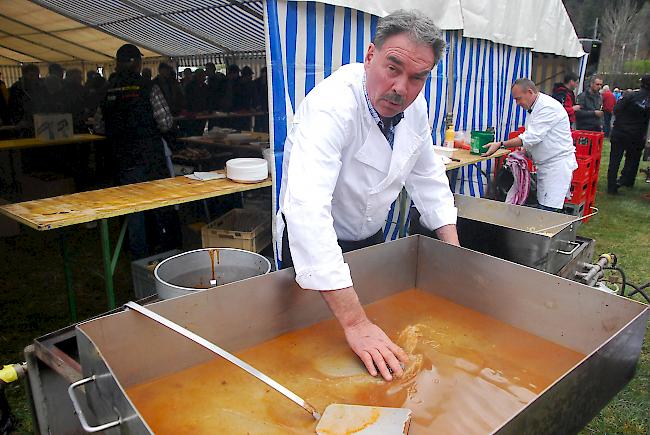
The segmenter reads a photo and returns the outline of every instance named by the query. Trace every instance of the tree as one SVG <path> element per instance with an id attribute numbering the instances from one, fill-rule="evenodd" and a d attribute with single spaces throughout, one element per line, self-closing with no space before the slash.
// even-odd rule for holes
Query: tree
<path id="1" fill-rule="evenodd" d="M 604 52 L 609 54 L 606 56 L 601 56 L 603 69 L 613 72 L 621 72 L 627 59 L 638 54 L 638 48 L 641 40 L 645 41 L 645 36 L 646 28 L 641 11 L 641 6 L 637 1 L 631 0 L 620 0 L 611 7 L 606 9 L 602 17 L 602 29 L 604 48 Z M 644 12 L 648 8 L 643 8 Z"/>

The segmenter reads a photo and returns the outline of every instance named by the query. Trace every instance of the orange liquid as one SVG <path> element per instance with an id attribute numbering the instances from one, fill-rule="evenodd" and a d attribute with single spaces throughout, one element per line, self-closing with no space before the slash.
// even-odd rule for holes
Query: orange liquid
<path id="1" fill-rule="evenodd" d="M 368 375 L 363 365 L 349 349 L 340 328 L 334 319 L 283 335 L 241 352 L 238 356 L 307 400 L 321 412 L 331 403 L 339 403 L 409 408 L 414 412 L 409 434 L 452 433 L 464 434 L 489 432 L 500 426 L 551 383 L 582 359 L 583 355 L 431 294 L 413 288 L 366 306 L 367 315 L 409 354 L 410 360 L 404 377 L 388 383 Z M 153 431 L 162 434 L 190 433 L 194 434 L 237 433 L 261 434 L 314 433 L 316 423 L 309 414 L 277 392 L 223 359 L 218 359 L 127 389 L 127 393 Z"/>

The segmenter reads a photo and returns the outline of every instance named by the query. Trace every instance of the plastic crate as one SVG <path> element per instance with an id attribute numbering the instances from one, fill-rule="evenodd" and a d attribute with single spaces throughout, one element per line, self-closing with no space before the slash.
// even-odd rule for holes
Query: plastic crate
<path id="1" fill-rule="evenodd" d="M 581 156 L 599 156 L 601 155 L 604 136 L 604 132 L 597 132 L 580 130 L 572 131 L 572 137 L 576 151 L 576 155 Z"/>
<path id="2" fill-rule="evenodd" d="M 591 177 L 597 179 L 598 179 L 601 162 L 601 157 L 599 154 L 598 156 L 594 156 L 592 157 L 593 161 L 591 169 Z"/>
<path id="3" fill-rule="evenodd" d="M 565 199 L 565 203 L 579 204 L 586 201 L 589 190 L 592 181 L 572 181 L 570 188 L 571 194 L 571 198 Z"/>
<path id="4" fill-rule="evenodd" d="M 272 215 L 271 211 L 264 211 L 253 209 L 233 209 L 214 221 L 205 226 L 201 229 L 202 239 L 202 245 L 204 248 L 213 247 L 227 247 L 241 249 L 258 253 L 270 244 L 272 240 L 272 233 L 271 229 Z"/>
<path id="5" fill-rule="evenodd" d="M 582 218 L 581 222 L 585 223 L 589 221 L 593 216 L 589 216 L 588 215 L 592 214 L 594 204 L 595 204 L 593 199 L 586 203 L 583 211 L 582 216 L 587 216 L 583 220 Z"/>
<path id="6" fill-rule="evenodd" d="M 590 156 L 575 156 L 578 164 L 578 168 L 573 172 L 572 181 L 586 181 L 590 180 L 593 172 L 592 168 L 593 164 L 593 158 Z"/>
<path id="7" fill-rule="evenodd" d="M 589 183 L 589 185 L 587 197 L 587 202 L 592 201 L 595 199 L 597 191 L 597 184 L 598 180 L 592 178 Z"/>
<path id="8" fill-rule="evenodd" d="M 566 214 L 578 217 L 580 216 L 584 216 L 584 213 L 586 205 L 586 201 L 583 202 L 575 204 L 571 203 L 565 203 L 564 206 L 563 210 Z"/>
<path id="9" fill-rule="evenodd" d="M 153 271 L 158 263 L 159 263 L 165 259 L 181 253 L 181 250 L 171 250 L 159 254 L 133 261 L 131 265 L 133 287 L 136 300 L 139 300 L 152 295 L 156 295 L 155 283 L 155 279 L 153 275 Z"/>

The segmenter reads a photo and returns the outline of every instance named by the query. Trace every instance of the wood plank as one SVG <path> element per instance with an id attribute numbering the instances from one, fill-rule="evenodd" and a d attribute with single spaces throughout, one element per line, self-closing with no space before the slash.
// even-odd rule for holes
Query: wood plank
<path id="1" fill-rule="evenodd" d="M 103 136 L 91 134 L 76 134 L 71 137 L 62 139 L 45 141 L 35 138 L 10 139 L 0 141 L 0 150 L 10 150 L 41 147 L 64 145 L 81 143 L 98 142 L 103 141 L 107 138 Z"/>
<path id="2" fill-rule="evenodd" d="M 184 115 L 176 116 L 173 118 L 175 121 L 196 120 L 223 119 L 231 118 L 254 117 L 259 116 L 268 115 L 268 112 L 260 111 L 258 112 L 219 112 L 199 113 L 192 115 Z"/>
<path id="3" fill-rule="evenodd" d="M 446 170 L 452 170 L 473 164 L 495 158 L 501 157 L 508 154 L 511 151 L 506 149 L 501 149 L 497 150 L 494 154 L 488 157 L 484 157 L 480 155 L 475 154 L 471 154 L 469 150 L 461 149 L 457 149 L 453 154 L 453 158 L 459 159 L 461 162 L 452 161 L 446 165 Z"/>
<path id="4" fill-rule="evenodd" d="M 37 230 L 43 231 L 143 211 L 260 188 L 272 185 L 270 178 L 258 183 L 244 184 L 225 179 L 206 181 L 197 181 L 182 176 L 109 188 L 7 205 L 0 207 L 0 213 Z"/>

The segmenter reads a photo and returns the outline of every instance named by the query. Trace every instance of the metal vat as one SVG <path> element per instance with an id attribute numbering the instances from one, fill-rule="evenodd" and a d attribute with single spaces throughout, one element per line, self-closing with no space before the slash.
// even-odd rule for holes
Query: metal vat
<path id="1" fill-rule="evenodd" d="M 154 275 L 156 283 L 156 290 L 161 299 L 167 299 L 194 293 L 198 291 L 269 273 L 271 269 L 271 265 L 268 259 L 256 253 L 232 248 L 205 248 L 186 252 L 168 258 L 159 263 L 154 271 Z M 210 285 L 213 266 L 217 285 Z"/>
<path id="2" fill-rule="evenodd" d="M 554 274 L 568 263 L 579 244 L 575 242 L 577 227 L 574 216 L 546 211 L 530 207 L 513 205 L 496 201 L 462 195 L 455 195 L 459 218 L 457 224 L 460 241 L 462 246 Z"/>
<path id="3" fill-rule="evenodd" d="M 576 433 L 633 377 L 650 311 L 645 305 L 571 281 L 496 258 L 420 236 L 415 236 L 346 254 L 361 302 L 365 304 L 414 287 L 435 294 L 586 355 L 577 365 L 556 380 L 532 401 L 495 431 L 500 434 Z M 77 325 L 77 340 L 83 376 L 94 376 L 84 385 L 91 423 L 96 424 L 119 420 L 119 426 L 108 429 L 105 433 L 152 433 L 124 392 L 125 388 L 208 361 L 213 355 L 178 335 L 151 322 L 134 312 L 118 312 Z M 179 298 L 149 305 L 150 309 L 188 328 L 232 352 L 236 352 L 290 331 L 313 324 L 331 316 L 322 298 L 315 292 L 305 292 L 295 285 L 293 271 L 288 269 Z"/>

